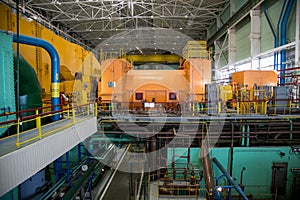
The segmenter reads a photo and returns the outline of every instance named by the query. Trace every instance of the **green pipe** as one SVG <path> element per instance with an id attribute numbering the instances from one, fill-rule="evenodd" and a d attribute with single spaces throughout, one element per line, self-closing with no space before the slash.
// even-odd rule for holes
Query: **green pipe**
<path id="1" fill-rule="evenodd" d="M 245 146 L 245 127 L 246 126 L 242 125 L 242 139 L 241 146 Z"/>
<path id="2" fill-rule="evenodd" d="M 249 147 L 250 145 L 250 127 L 251 126 L 247 125 L 247 135 L 246 146 Z"/>

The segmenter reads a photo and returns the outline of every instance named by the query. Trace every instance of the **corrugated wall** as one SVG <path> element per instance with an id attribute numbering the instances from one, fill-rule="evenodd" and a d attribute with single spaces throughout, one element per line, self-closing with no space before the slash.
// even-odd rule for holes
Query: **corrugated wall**
<path id="1" fill-rule="evenodd" d="M 236 29 L 236 61 L 242 60 L 251 56 L 250 53 L 250 36 L 251 31 L 250 16 L 249 14 L 244 20 L 237 24 Z M 271 32 L 271 30 L 267 22 L 263 12 L 263 3 L 261 6 L 261 52 L 265 52 L 274 48 L 274 38 Z M 267 0 L 267 11 L 272 24 L 276 32 L 276 28 L 279 16 L 284 0 Z M 295 41 L 296 15 L 296 10 L 294 5 L 287 26 L 287 41 L 291 42 Z M 229 14 L 230 6 L 226 6 L 228 7 L 221 13 L 220 17 L 222 22 L 226 22 L 227 19 L 229 19 Z M 248 1 L 246 0 L 235 0 L 236 12 Z M 213 23 L 209 29 L 210 37 L 217 31 L 216 27 L 216 23 Z M 228 65 L 223 56 L 221 56 L 220 66 L 224 66 Z M 220 41 L 222 42 L 223 40 L 221 37 Z"/>
<path id="2" fill-rule="evenodd" d="M 226 66 L 228 63 L 228 47 L 227 49 L 226 47 L 228 46 L 228 37 L 226 40 L 224 46 L 223 43 L 224 39 L 225 41 L 225 37 L 222 37 L 220 40 L 220 49 L 222 46 L 222 44 L 224 48 L 226 48 L 226 49 L 223 50 L 223 52 L 220 56 L 219 66 Z"/>
<path id="3" fill-rule="evenodd" d="M 251 29 L 250 24 L 250 17 L 247 17 L 239 23 L 236 27 L 236 61 L 242 60 L 248 57 L 250 57 L 250 39 L 249 37 Z"/>

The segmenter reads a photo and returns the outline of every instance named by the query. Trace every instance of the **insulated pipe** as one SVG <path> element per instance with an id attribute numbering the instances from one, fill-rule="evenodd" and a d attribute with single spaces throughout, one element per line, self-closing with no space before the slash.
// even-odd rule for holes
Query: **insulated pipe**
<path id="1" fill-rule="evenodd" d="M 206 189 L 208 193 L 207 195 L 207 199 L 211 200 L 214 199 L 215 192 L 214 181 L 214 177 L 211 164 L 211 161 L 209 157 L 208 141 L 205 139 L 203 139 L 202 143 L 201 152 L 202 162 L 203 166 L 204 174 Z"/>
<path id="2" fill-rule="evenodd" d="M 290 15 L 294 2 L 294 0 L 289 0 L 288 4 L 287 5 L 286 11 L 285 11 L 281 25 L 281 32 L 280 41 L 280 45 L 282 45 L 286 44 L 286 35 L 287 25 Z M 280 73 L 280 85 L 285 84 L 285 77 L 284 79 L 285 73 L 285 68 L 286 56 L 286 52 L 284 49 L 282 52 L 281 50 L 281 54 Z"/>
<path id="3" fill-rule="evenodd" d="M 17 34 L 13 33 L 13 41 L 19 43 L 35 46 L 41 47 L 45 49 L 49 54 L 51 59 L 51 99 L 52 111 L 54 112 L 58 110 L 59 110 L 60 98 L 60 90 L 59 86 L 60 82 L 60 63 L 58 54 L 56 50 L 50 43 L 46 41 L 41 39 L 23 35 L 19 35 L 18 39 Z M 60 119 L 60 118 L 59 114 L 55 114 L 52 118 L 53 121 L 56 121 Z"/>
<path id="4" fill-rule="evenodd" d="M 283 3 L 281 11 L 279 17 L 277 25 L 276 34 L 276 38 L 274 38 L 274 48 L 276 48 L 280 45 L 278 45 L 279 35 L 280 26 L 282 19 L 283 14 L 285 9 L 287 0 L 284 0 L 284 3 Z M 274 70 L 276 70 L 277 72 L 278 68 L 278 54 L 280 53 L 276 52 L 274 54 Z"/>
<path id="5" fill-rule="evenodd" d="M 213 158 L 212 160 L 221 171 L 226 177 L 229 182 L 242 197 L 244 200 L 248 200 L 248 199 L 244 193 L 241 188 L 233 179 L 221 164 L 216 158 Z"/>

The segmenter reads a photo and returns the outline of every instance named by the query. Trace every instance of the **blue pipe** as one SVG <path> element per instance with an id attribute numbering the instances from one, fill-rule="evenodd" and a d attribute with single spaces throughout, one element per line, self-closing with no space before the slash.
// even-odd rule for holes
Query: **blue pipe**
<path id="1" fill-rule="evenodd" d="M 19 35 L 19 38 L 17 38 L 17 34 L 13 33 L 13 41 L 16 42 L 29 45 L 41 47 L 45 49 L 49 54 L 51 59 L 51 99 L 52 111 L 54 112 L 60 109 L 59 105 L 60 103 L 60 91 L 59 87 L 60 81 L 60 63 L 58 54 L 56 50 L 50 43 L 46 41 L 41 39 L 23 35 Z M 52 120 L 55 121 L 59 120 L 60 118 L 59 114 L 55 114 L 54 116 L 53 114 Z"/>
<path id="2" fill-rule="evenodd" d="M 221 164 L 216 158 L 212 158 L 212 160 L 221 171 L 226 177 L 229 182 L 242 197 L 244 200 L 248 200 L 248 199 L 241 188 L 233 179 Z"/>
<path id="3" fill-rule="evenodd" d="M 294 2 L 294 0 L 289 0 L 288 4 L 287 5 L 286 11 L 283 17 L 283 19 L 281 25 L 281 29 L 280 44 L 281 46 L 286 44 L 286 33 L 287 25 L 290 15 Z M 283 85 L 285 84 L 285 64 L 284 64 L 286 61 L 286 51 L 284 50 L 282 50 L 281 53 L 280 74 L 280 84 Z"/>
<path id="4" fill-rule="evenodd" d="M 221 195 L 219 190 L 217 189 L 219 188 L 226 189 L 230 190 L 228 191 L 228 195 L 227 199 L 231 200 L 231 189 L 235 187 L 232 186 L 216 186 L 215 189 L 216 192 L 217 190 L 216 194 L 216 198 L 217 200 L 221 200 Z"/>
<path id="5" fill-rule="evenodd" d="M 282 19 L 283 13 L 284 13 L 287 1 L 288 0 L 284 0 L 284 3 L 283 3 L 279 18 L 278 20 L 276 32 L 276 38 L 274 40 L 274 48 L 276 48 L 280 45 L 278 45 L 279 35 L 280 26 Z M 274 70 L 276 70 L 277 72 L 278 68 L 278 52 L 275 52 L 274 55 Z"/>

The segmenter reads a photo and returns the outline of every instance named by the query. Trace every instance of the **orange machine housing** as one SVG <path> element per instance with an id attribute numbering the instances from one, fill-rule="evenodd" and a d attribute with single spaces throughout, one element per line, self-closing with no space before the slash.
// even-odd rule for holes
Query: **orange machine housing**
<path id="1" fill-rule="evenodd" d="M 156 103 L 168 104 L 168 106 L 172 106 L 179 102 L 184 102 L 188 101 L 199 102 L 204 100 L 204 92 L 205 84 L 210 83 L 210 61 L 205 59 L 198 58 L 186 61 L 180 66 L 178 70 L 134 70 L 130 63 L 124 59 L 112 59 L 103 61 L 101 67 L 101 80 L 98 86 L 98 94 L 103 103 L 109 103 L 114 100 L 120 103 L 129 104 L 131 108 L 139 107 L 142 101 L 151 102 L 154 98 Z M 143 99 L 137 99 L 137 92 Z M 171 98 L 171 96 L 175 96 L 175 98 Z"/>
<path id="2" fill-rule="evenodd" d="M 277 86 L 277 74 L 275 71 L 271 70 L 247 70 L 243 71 L 232 73 L 232 83 L 236 83 L 238 85 L 243 85 L 243 86 L 247 85 L 249 89 L 252 89 L 255 84 L 258 86 L 265 86 L 263 85 L 272 86 Z"/>
<path id="3" fill-rule="evenodd" d="M 185 76 L 189 83 L 191 89 L 191 93 L 198 102 L 203 102 L 205 98 L 205 84 L 210 84 L 211 82 L 211 61 L 207 59 L 199 58 L 188 58 L 190 59 L 184 61 L 181 65 L 179 69 L 181 69 L 185 71 Z"/>

